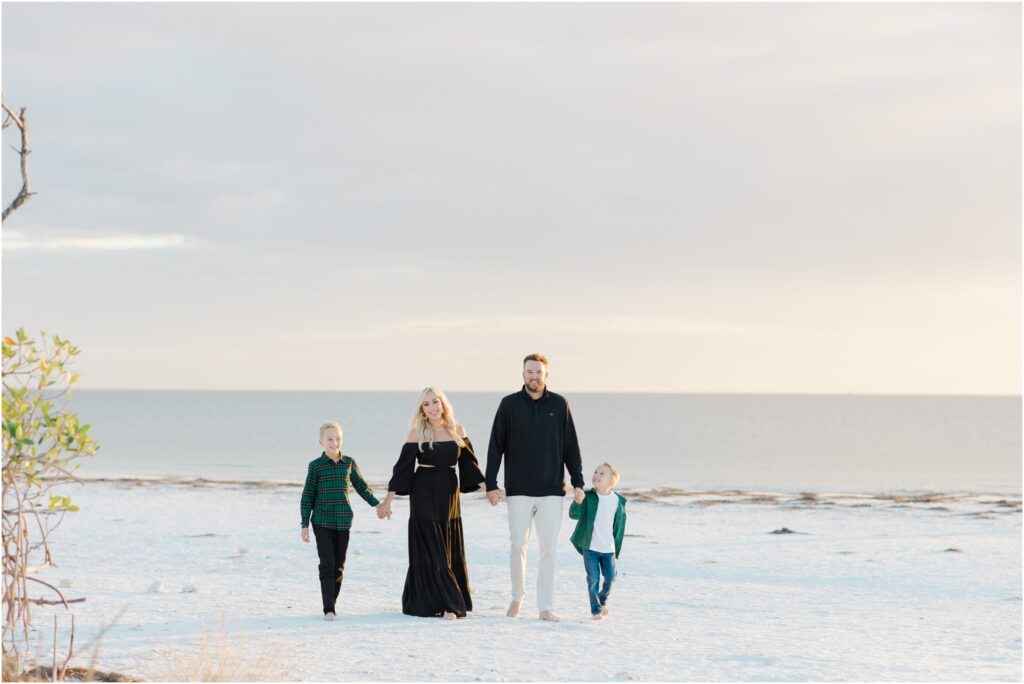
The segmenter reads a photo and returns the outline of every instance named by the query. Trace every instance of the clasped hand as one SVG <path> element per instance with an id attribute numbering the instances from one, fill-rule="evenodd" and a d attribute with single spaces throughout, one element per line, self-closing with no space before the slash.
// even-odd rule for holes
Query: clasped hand
<path id="1" fill-rule="evenodd" d="M 488 500 L 492 506 L 497 506 L 504 496 L 504 492 L 499 488 L 498 489 L 487 491 L 486 494 Z"/>

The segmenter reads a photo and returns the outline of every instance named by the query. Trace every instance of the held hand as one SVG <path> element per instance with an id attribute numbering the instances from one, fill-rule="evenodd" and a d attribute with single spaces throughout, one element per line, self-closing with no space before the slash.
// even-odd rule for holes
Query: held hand
<path id="1" fill-rule="evenodd" d="M 378 519 L 391 518 L 392 513 L 389 502 L 383 502 L 376 505 L 377 515 Z"/>
<path id="2" fill-rule="evenodd" d="M 301 533 L 301 540 L 306 543 L 309 543 L 309 527 L 305 528 L 302 528 Z"/>
<path id="3" fill-rule="evenodd" d="M 574 489 L 574 502 L 578 504 L 582 503 L 585 497 L 585 493 L 583 489 L 578 487 Z"/>
<path id="4" fill-rule="evenodd" d="M 500 489 L 496 489 L 487 492 L 487 497 L 492 506 L 497 506 L 502 498 L 502 492 Z"/>

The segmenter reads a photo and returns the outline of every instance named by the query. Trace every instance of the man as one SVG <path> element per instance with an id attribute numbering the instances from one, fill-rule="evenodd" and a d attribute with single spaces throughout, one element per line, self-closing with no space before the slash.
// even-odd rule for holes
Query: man
<path id="1" fill-rule="evenodd" d="M 564 469 L 568 470 L 574 490 L 574 501 L 581 502 L 584 496 L 581 458 L 576 432 L 566 398 L 547 390 L 548 359 L 540 354 L 530 354 L 523 361 L 524 386 L 521 391 L 503 398 L 496 413 L 489 445 L 485 481 L 489 502 L 495 507 L 501 499 L 502 491 L 497 484 L 497 474 L 504 455 L 504 480 L 509 520 L 512 599 L 506 615 L 518 617 L 525 593 L 525 567 L 532 526 L 535 520 L 540 546 L 540 557 L 537 587 L 537 600 L 541 620 L 559 621 L 553 610 L 553 596 L 557 540 L 563 516 L 565 491 Z"/>

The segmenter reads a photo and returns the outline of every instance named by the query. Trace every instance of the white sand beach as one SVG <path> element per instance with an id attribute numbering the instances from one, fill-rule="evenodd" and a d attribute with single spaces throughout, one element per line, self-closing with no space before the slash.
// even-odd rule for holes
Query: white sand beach
<path id="1" fill-rule="evenodd" d="M 299 541 L 299 487 L 94 481 L 71 491 L 82 510 L 68 517 L 52 538 L 58 567 L 43 572 L 43 580 L 68 584 L 67 596 L 88 598 L 73 607 L 78 629 L 74 664 L 89 666 L 97 633 L 110 623 L 98 648 L 97 668 L 152 679 L 185 679 L 204 639 L 211 651 L 226 650 L 234 664 L 233 678 L 314 681 L 500 680 L 1021 680 L 1021 511 L 1019 498 L 938 496 L 909 501 L 896 498 L 658 492 L 632 493 L 626 537 L 607 621 L 590 620 L 581 559 L 568 540 L 573 525 L 566 514 L 559 551 L 556 601 L 561 623 L 539 622 L 532 599 L 537 557 L 536 540 L 532 543 L 525 610 L 518 620 L 504 617 L 509 591 L 506 513 L 477 495 L 463 498 L 464 527 L 475 609 L 466 619 L 451 622 L 402 616 L 400 602 L 406 568 L 406 500 L 397 500 L 394 520 L 380 520 L 359 500 L 337 622 L 321 620 L 314 545 Z M 34 654 L 44 663 L 51 661 L 53 614 L 61 616 L 60 648 L 66 648 L 69 620 L 63 607 L 36 610 Z M 770 534 L 785 526 L 794 534 Z"/>

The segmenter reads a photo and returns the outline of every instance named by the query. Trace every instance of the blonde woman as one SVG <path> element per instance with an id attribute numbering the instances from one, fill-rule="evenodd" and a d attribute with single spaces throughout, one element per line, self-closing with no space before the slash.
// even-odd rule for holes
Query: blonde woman
<path id="1" fill-rule="evenodd" d="M 410 429 L 389 483 L 387 496 L 379 515 L 390 518 L 392 501 L 396 495 L 410 495 L 410 518 L 408 528 L 409 567 L 402 599 L 403 614 L 424 617 L 443 617 L 450 620 L 465 616 L 472 608 L 464 547 L 459 492 L 467 493 L 484 489 L 484 478 L 465 430 L 455 419 L 451 403 L 440 389 L 429 387 L 421 392 L 410 423 Z"/>

